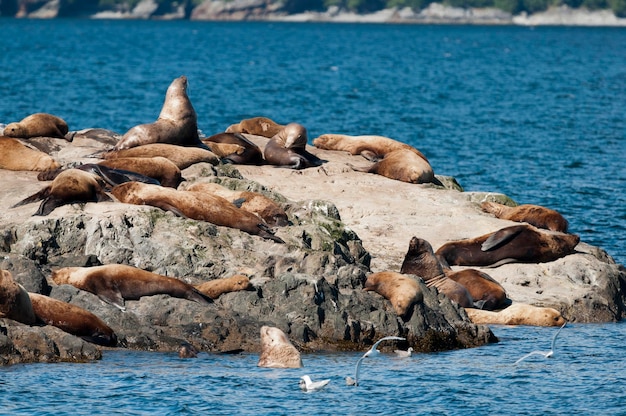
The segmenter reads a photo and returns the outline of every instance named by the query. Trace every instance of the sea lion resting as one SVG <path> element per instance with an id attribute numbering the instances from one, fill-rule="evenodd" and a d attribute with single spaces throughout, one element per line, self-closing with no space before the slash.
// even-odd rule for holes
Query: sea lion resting
<path id="1" fill-rule="evenodd" d="M 566 322 L 558 310 L 553 308 L 541 307 L 519 303 L 515 303 L 500 311 L 490 311 L 474 309 L 466 309 L 467 315 L 474 324 L 491 324 L 514 325 L 549 326 L 561 326 Z"/>
<path id="2" fill-rule="evenodd" d="M 431 183 L 442 186 L 441 182 L 435 177 L 434 172 L 428 161 L 411 150 L 404 149 L 395 150 L 385 155 L 383 159 L 377 161 L 369 167 L 365 168 L 358 168 L 351 166 L 354 170 L 377 174 L 392 179 L 414 184 Z"/>
<path id="3" fill-rule="evenodd" d="M 195 285 L 196 289 L 200 292 L 212 299 L 216 299 L 222 294 L 236 291 L 249 290 L 252 286 L 248 277 L 244 275 L 238 274 L 230 277 L 211 280 L 200 284 Z"/>
<path id="4" fill-rule="evenodd" d="M 26 146 L 17 139 L 6 137 L 0 137 L 0 169 L 5 169 L 15 171 L 45 171 L 60 168 L 60 164 L 55 161 L 51 156 L 41 151 Z"/>
<path id="5" fill-rule="evenodd" d="M 306 129 L 301 125 L 297 123 L 289 123 L 267 142 L 262 155 L 268 164 L 295 169 L 302 169 L 314 166 L 318 166 L 324 162 L 314 155 L 306 151 L 307 135 Z"/>
<path id="6" fill-rule="evenodd" d="M 414 304 L 423 301 L 423 294 L 416 279 L 408 275 L 390 271 L 372 273 L 368 276 L 364 286 L 364 290 L 369 291 L 374 291 L 390 301 L 397 315 L 404 319 L 408 318 L 413 309 L 412 308 Z"/>
<path id="7" fill-rule="evenodd" d="M 212 151 L 215 145 L 225 145 L 238 146 L 226 154 L 222 155 L 222 160 L 224 163 L 245 164 L 259 165 L 263 163 L 263 154 L 260 148 L 245 137 L 239 133 L 230 133 L 220 133 L 201 140 L 204 142 Z"/>
<path id="8" fill-rule="evenodd" d="M 557 211 L 538 205 L 525 204 L 513 207 L 498 203 L 497 202 L 482 202 L 481 207 L 483 211 L 494 214 L 497 218 L 519 222 L 526 222 L 536 227 L 566 233 L 568 228 L 568 221 Z"/>
<path id="9" fill-rule="evenodd" d="M 87 267 L 66 267 L 53 271 L 51 277 L 56 284 L 70 284 L 79 289 L 95 294 L 102 300 L 125 311 L 125 300 L 138 300 L 142 297 L 163 294 L 204 304 L 208 304 L 212 301 L 190 285 L 178 279 L 161 275 L 127 265 L 117 264 L 110 264 L 101 266 Z"/>
<path id="10" fill-rule="evenodd" d="M 12 274 L 7 270 L 0 270 L 0 318 L 6 318 L 29 325 L 36 324 L 36 318 L 30 298 L 27 291 L 19 284 L 14 280 Z"/>
<path id="11" fill-rule="evenodd" d="M 3 135 L 9 137 L 26 139 L 36 137 L 46 137 L 59 138 L 69 140 L 66 136 L 69 130 L 66 122 L 59 117 L 45 113 L 36 113 L 26 117 L 18 122 L 10 123 L 5 127 Z"/>
<path id="12" fill-rule="evenodd" d="M 216 166 L 220 161 L 219 157 L 209 150 L 193 147 L 185 147 L 172 144 L 157 143 L 138 146 L 128 149 L 114 150 L 103 153 L 100 156 L 104 159 L 128 158 L 133 157 L 142 157 L 146 158 L 153 157 L 163 157 L 168 159 L 174 163 L 181 171 L 196 163 L 206 162 Z"/>
<path id="13" fill-rule="evenodd" d="M 156 179 L 161 186 L 175 188 L 181 183 L 182 179 L 181 171 L 173 162 L 166 158 L 158 156 L 144 158 L 140 157 L 126 158 L 116 158 L 98 162 L 98 165 L 116 169 L 121 169 L 138 173 Z"/>
<path id="14" fill-rule="evenodd" d="M 251 213 L 236 207 L 234 204 L 218 196 L 200 192 L 181 191 L 154 185 L 145 184 L 137 182 L 129 182 L 113 187 L 111 193 L 121 202 L 139 205 L 148 205 L 172 212 L 183 217 L 212 223 L 216 225 L 235 228 L 250 234 L 273 240 L 277 242 L 284 243 L 282 239 L 276 237 L 262 219 Z"/>
<path id="15" fill-rule="evenodd" d="M 276 327 L 262 326 L 260 331 L 261 337 L 261 352 L 258 363 L 258 367 L 279 368 L 298 368 L 302 367 L 302 363 L 299 351 L 293 345 L 289 340 L 283 331 Z"/>
<path id="16" fill-rule="evenodd" d="M 436 251 L 436 255 L 443 259 L 450 265 L 485 266 L 495 267 L 504 264 L 514 262 L 529 263 L 550 262 L 572 253 L 580 240 L 578 235 L 547 231 L 543 231 L 531 225 L 523 224 L 507 227 L 499 230 L 476 238 L 449 242 L 444 244 Z"/>
<path id="17" fill-rule="evenodd" d="M 279 124 L 272 120 L 266 117 L 252 117 L 254 118 L 245 119 L 236 124 L 231 125 L 224 131 L 227 133 L 245 133 L 265 137 L 270 138 L 277 134 L 281 130 L 286 126 Z"/>
<path id="18" fill-rule="evenodd" d="M 376 161 L 383 158 L 388 154 L 397 150 L 408 150 L 415 153 L 427 162 L 426 156 L 414 147 L 396 140 L 387 137 L 374 135 L 364 135 L 354 136 L 343 134 L 323 134 L 313 140 L 313 145 L 318 148 L 328 150 L 346 151 L 353 155 L 360 155 L 369 160 Z"/>

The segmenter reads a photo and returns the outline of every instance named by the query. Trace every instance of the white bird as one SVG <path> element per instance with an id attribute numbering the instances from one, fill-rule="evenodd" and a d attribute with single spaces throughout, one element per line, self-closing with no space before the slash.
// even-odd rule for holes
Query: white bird
<path id="1" fill-rule="evenodd" d="M 394 352 L 398 357 L 405 358 L 411 357 L 413 351 L 414 351 L 412 347 L 409 347 L 406 351 L 402 350 L 394 350 Z"/>
<path id="2" fill-rule="evenodd" d="M 367 351 L 364 354 L 357 362 L 355 370 L 355 378 L 347 377 L 345 382 L 349 385 L 353 385 L 358 386 L 358 378 L 360 367 L 362 360 L 368 357 L 372 356 L 376 356 L 381 353 L 377 348 L 379 344 L 383 341 L 388 340 L 406 340 L 405 338 L 394 336 L 387 336 L 382 338 L 372 345 L 372 347 Z"/>
<path id="3" fill-rule="evenodd" d="M 551 345 L 551 349 L 548 351 L 538 351 L 538 350 L 530 352 L 516 361 L 515 364 L 517 364 L 523 360 L 533 355 L 541 355 L 545 357 L 546 358 L 553 356 L 554 352 L 555 344 L 557 337 L 559 334 L 562 328 L 565 327 L 566 323 L 564 323 L 555 334 L 553 337 Z"/>
<path id="4" fill-rule="evenodd" d="M 320 381 L 313 382 L 308 375 L 305 375 L 300 378 L 299 386 L 302 390 L 306 392 L 319 390 L 325 387 L 330 381 L 330 379 L 327 379 Z"/>

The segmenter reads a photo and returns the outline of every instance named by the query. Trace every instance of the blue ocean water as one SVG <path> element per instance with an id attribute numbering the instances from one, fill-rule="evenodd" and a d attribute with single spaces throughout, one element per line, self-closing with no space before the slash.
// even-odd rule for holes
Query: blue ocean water
<path id="1" fill-rule="evenodd" d="M 295 121 L 307 126 L 310 139 L 324 133 L 380 134 L 409 143 L 427 155 L 436 173 L 456 177 L 466 190 L 503 192 L 520 203 L 536 203 L 561 211 L 570 222 L 570 231 L 579 234 L 583 241 L 603 248 L 621 264 L 626 263 L 626 30 L 610 28 L 512 27 L 321 24 L 55 20 L 47 21 L 0 19 L 0 123 L 9 123 L 36 112 L 49 112 L 64 118 L 73 130 L 99 126 L 122 133 L 133 126 L 157 119 L 167 85 L 183 73 L 189 78 L 189 95 L 196 110 L 200 129 L 209 136 L 244 118 L 263 115 L 282 123 Z M 387 357 L 368 364 L 362 386 L 353 390 L 343 385 L 343 377 L 352 373 L 358 354 L 307 355 L 303 370 L 258 370 L 255 355 L 224 356 L 203 354 L 199 360 L 181 361 L 173 355 L 107 351 L 103 361 L 89 365 L 29 365 L 0 369 L 0 412 L 29 414 L 148 413 L 276 414 L 289 413 L 356 414 L 386 412 L 433 414 L 477 414 L 510 412 L 516 414 L 620 414 L 625 405 L 623 341 L 626 329 L 623 324 L 566 326 L 559 337 L 559 350 L 553 359 L 535 359 L 513 367 L 514 360 L 533 349 L 548 349 L 554 328 L 495 328 L 500 344 L 466 351 L 419 355 L 406 362 Z M 327 391 L 303 395 L 296 387 L 300 374 L 333 379 Z"/>

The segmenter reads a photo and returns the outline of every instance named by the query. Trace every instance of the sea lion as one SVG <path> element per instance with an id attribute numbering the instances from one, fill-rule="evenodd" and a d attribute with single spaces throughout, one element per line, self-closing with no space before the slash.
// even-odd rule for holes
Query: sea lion
<path id="1" fill-rule="evenodd" d="M 273 240 L 277 242 L 284 243 L 282 239 L 276 237 L 262 219 L 251 213 L 236 207 L 234 204 L 218 196 L 200 192 L 181 191 L 154 185 L 145 184 L 137 182 L 129 182 L 117 186 L 112 189 L 111 193 L 121 202 L 139 205 L 150 205 L 167 211 L 171 211 L 180 216 L 201 221 L 206 221 L 221 226 L 235 228 L 250 234 Z"/>
<path id="2" fill-rule="evenodd" d="M 51 274 L 52 279 L 57 285 L 70 284 L 82 290 L 95 294 L 102 300 L 125 311 L 125 300 L 138 300 L 142 297 L 162 294 L 203 304 L 209 304 L 211 300 L 196 290 L 193 286 L 175 278 L 164 276 L 134 267 L 121 264 L 110 264 L 101 266 L 87 267 L 67 267 L 55 270 Z"/>
<path id="3" fill-rule="evenodd" d="M 51 156 L 43 152 L 26 146 L 17 139 L 6 137 L 0 137 L 0 169 L 5 169 L 15 171 L 45 171 L 60 168 L 60 164 L 55 161 Z"/>
<path id="4" fill-rule="evenodd" d="M 497 281 L 487 274 L 474 269 L 469 269 L 454 271 L 446 264 L 442 264 L 440 260 L 435 254 L 431 245 L 425 240 L 416 237 L 412 237 L 401 268 L 402 273 L 411 273 L 421 277 L 431 286 L 437 283 L 441 286 L 447 278 L 463 286 L 469 294 L 473 301 L 472 305 L 463 307 L 473 307 L 491 310 L 504 307 L 510 303 L 505 290 Z M 439 290 L 445 293 L 452 288 L 452 292 L 448 297 L 460 295 L 460 299 L 453 299 L 460 304 L 467 302 L 465 292 L 449 282 L 446 287 Z M 438 278 L 436 281 L 431 279 Z"/>
<path id="5" fill-rule="evenodd" d="M 166 158 L 158 156 L 146 158 L 136 157 L 109 159 L 98 163 L 98 165 L 105 166 L 111 168 L 135 172 L 155 179 L 159 182 L 161 186 L 177 188 L 182 180 L 181 170 L 173 162 Z"/>
<path id="6" fill-rule="evenodd" d="M 117 343 L 117 337 L 112 329 L 98 317 L 92 313 L 84 309 L 74 305 L 36 293 L 29 293 L 30 298 L 35 314 L 39 320 L 47 325 L 54 326 L 66 332 L 79 337 L 89 342 L 105 346 L 115 346 Z"/>
<path id="7" fill-rule="evenodd" d="M 136 181 L 153 184 L 160 185 L 159 181 L 150 177 L 143 175 L 139 173 L 120 169 L 116 169 L 97 164 L 88 163 L 79 165 L 73 168 L 90 173 L 102 179 L 105 184 L 112 186 L 131 181 Z M 54 180 L 62 172 L 68 169 L 55 169 L 50 171 L 40 172 L 37 176 L 38 181 L 47 181 Z"/>
<path id="8" fill-rule="evenodd" d="M 156 157 L 160 156 L 168 159 L 174 163 L 180 170 L 182 170 L 196 163 L 206 162 L 216 166 L 220 161 L 219 157 L 209 150 L 193 147 L 187 147 L 170 144 L 160 143 L 154 144 L 149 144 L 127 149 L 106 152 L 100 155 L 104 159 L 110 159 L 136 157 Z"/>
<path id="9" fill-rule="evenodd" d="M 255 144 L 239 133 L 226 133 L 220 133 L 201 140 L 212 149 L 217 144 L 224 145 L 229 144 L 238 146 L 242 150 L 237 149 L 223 156 L 223 163 L 246 164 L 259 165 L 263 163 L 263 154 L 260 148 Z"/>
<path id="10" fill-rule="evenodd" d="M 514 325 L 547 326 L 561 326 L 566 322 L 560 312 L 554 308 L 544 307 L 539 307 L 527 304 L 519 303 L 513 303 L 513 304 L 498 312 L 474 309 L 466 309 L 467 315 L 474 324 L 491 324 Z"/>
<path id="11" fill-rule="evenodd" d="M 187 342 L 182 342 L 178 350 L 179 359 L 180 358 L 197 358 L 198 351 L 194 346 Z"/>
<path id="12" fill-rule="evenodd" d="M 443 266 L 436 257 L 430 244 L 425 240 L 413 237 L 410 242 L 408 250 L 401 267 L 400 273 L 405 274 L 412 274 L 421 277 L 425 282 L 428 287 L 434 287 L 449 298 L 465 308 L 470 308 L 475 306 L 474 300 L 466 287 L 447 277 Z"/>
<path id="13" fill-rule="evenodd" d="M 495 232 L 483 235 L 475 238 L 449 242 L 441 246 L 435 253 L 451 265 L 482 266 L 496 267 L 500 265 L 513 262 L 528 263 L 536 263 L 553 261 L 572 253 L 580 240 L 578 235 L 561 233 L 542 230 L 527 224 L 523 224 L 503 228 Z"/>
<path id="14" fill-rule="evenodd" d="M 247 290 L 252 287 L 248 277 L 244 275 L 238 274 L 230 277 L 211 280 L 200 284 L 194 285 L 197 290 L 212 299 L 217 299 L 222 294 L 236 291 Z"/>
<path id="15" fill-rule="evenodd" d="M 381 175 L 388 178 L 405 182 L 418 184 L 425 183 L 432 183 L 442 186 L 441 182 L 435 178 L 433 170 L 429 162 L 412 151 L 405 149 L 399 149 L 386 154 L 384 158 L 376 162 L 368 168 L 358 168 L 351 166 L 354 170 Z"/>
<path id="16" fill-rule="evenodd" d="M 215 153 L 224 163 L 229 163 L 224 159 L 230 155 L 240 155 L 244 153 L 245 148 L 239 145 L 234 144 L 224 143 L 211 142 L 203 139 L 203 143 L 205 143 L 211 152 Z"/>
<path id="17" fill-rule="evenodd" d="M 384 271 L 370 274 L 365 283 L 364 290 L 369 291 L 374 291 L 389 300 L 397 315 L 403 319 L 409 318 L 412 313 L 414 304 L 423 301 L 423 294 L 420 288 L 417 280 L 410 276 L 392 271 Z"/>
<path id="18" fill-rule="evenodd" d="M 259 367 L 275 368 L 299 368 L 303 366 L 299 352 L 289 340 L 283 331 L 276 327 L 262 326 L 260 331 L 261 337 L 261 352 L 258 364 Z"/>
<path id="19" fill-rule="evenodd" d="M 224 131 L 227 133 L 245 133 L 264 137 L 271 138 L 286 126 L 277 123 L 269 118 L 263 117 L 252 117 L 254 118 L 245 119 L 236 124 L 231 125 Z"/>
<path id="20" fill-rule="evenodd" d="M 36 113 L 26 117 L 19 122 L 9 123 L 5 128 L 3 134 L 8 137 L 27 139 L 34 137 L 48 137 L 65 139 L 71 141 L 71 138 L 66 137 L 69 131 L 67 123 L 59 117 L 45 113 Z"/>
<path id="21" fill-rule="evenodd" d="M 38 210 L 32 215 L 44 216 L 48 215 L 56 208 L 60 206 L 73 203 L 94 202 L 113 201 L 104 191 L 104 181 L 98 176 L 88 172 L 78 169 L 67 169 L 58 174 L 51 184 L 34 194 L 15 204 L 11 208 L 42 200 Z"/>
<path id="22" fill-rule="evenodd" d="M 257 215 L 265 221 L 270 227 L 288 225 L 288 218 L 286 212 L 278 203 L 258 192 L 244 191 L 235 191 L 227 188 L 216 183 L 204 182 L 193 184 L 187 187 L 186 190 L 196 192 L 203 192 L 219 196 L 226 199 L 242 209 Z"/>
<path id="23" fill-rule="evenodd" d="M 539 228 L 566 233 L 568 228 L 568 222 L 559 212 L 539 205 L 525 204 L 513 207 L 498 203 L 486 201 L 482 203 L 481 207 L 483 211 L 494 214 L 497 218 L 519 222 L 525 222 Z"/>
<path id="24" fill-rule="evenodd" d="M 323 134 L 313 140 L 313 145 L 318 148 L 328 150 L 346 151 L 353 155 L 360 155 L 369 160 L 376 161 L 383 158 L 388 154 L 397 150 L 411 150 L 427 162 L 429 162 L 425 155 L 415 148 L 405 143 L 387 137 L 374 135 L 364 135 L 354 136 L 342 134 Z"/>
<path id="25" fill-rule="evenodd" d="M 305 127 L 297 123 L 289 123 L 268 141 L 264 148 L 263 155 L 267 163 L 273 165 L 295 169 L 302 169 L 319 165 L 323 162 L 314 155 L 306 151 L 307 133 Z"/>
<path id="26" fill-rule="evenodd" d="M 186 146 L 206 147 L 199 139 L 196 113 L 187 94 L 187 88 L 188 84 L 187 77 L 183 75 L 173 80 L 167 90 L 164 103 L 158 118 L 154 123 L 144 124 L 133 127 L 124 134 L 122 138 L 115 146 L 114 150 L 121 150 L 143 145 L 157 143 L 165 143 Z"/>
<path id="27" fill-rule="evenodd" d="M 7 270 L 0 270 L 0 318 L 6 318 L 29 325 L 36 324 L 36 318 L 30 298 L 27 291 L 19 284 L 14 280 L 12 274 Z"/>

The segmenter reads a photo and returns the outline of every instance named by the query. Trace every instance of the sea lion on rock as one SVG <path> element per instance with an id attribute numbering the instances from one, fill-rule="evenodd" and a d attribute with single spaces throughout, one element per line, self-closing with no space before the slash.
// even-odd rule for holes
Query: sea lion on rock
<path id="1" fill-rule="evenodd" d="M 441 182 L 435 178 L 433 169 L 427 160 L 421 157 L 411 150 L 405 149 L 399 149 L 386 154 L 384 158 L 375 162 L 371 167 L 360 169 L 362 168 L 351 167 L 355 170 L 364 172 L 377 174 L 388 178 L 405 182 L 418 184 L 425 183 L 432 183 L 442 186 Z"/>
<path id="2" fill-rule="evenodd" d="M 266 117 L 252 117 L 254 118 L 245 119 L 236 124 L 230 126 L 224 131 L 227 133 L 245 133 L 265 137 L 270 138 L 277 134 L 281 130 L 286 126 L 279 124 L 272 120 Z"/>
<path id="3" fill-rule="evenodd" d="M 45 171 L 60 168 L 60 164 L 55 161 L 51 156 L 43 152 L 26 146 L 17 139 L 6 137 L 0 137 L 0 169 L 5 169 L 15 171 Z"/>
<path id="4" fill-rule="evenodd" d="M 30 298 L 27 291 L 19 284 L 14 280 L 12 274 L 7 270 L 0 270 L 0 318 L 6 318 L 29 325 L 36 324 L 36 318 Z"/>
<path id="5" fill-rule="evenodd" d="M 114 187 L 111 192 L 120 202 L 138 205 L 150 205 L 167 211 L 171 211 L 180 216 L 201 221 L 206 221 L 214 224 L 238 229 L 251 234 L 283 243 L 285 242 L 274 235 L 262 219 L 251 213 L 237 207 L 232 203 L 218 196 L 200 192 L 181 191 L 154 185 L 145 184 L 137 182 L 129 182 Z"/>
<path id="6" fill-rule="evenodd" d="M 161 186 L 177 188 L 182 180 L 181 170 L 173 162 L 166 158 L 158 156 L 157 157 L 141 158 L 141 157 L 109 159 L 98 163 L 98 165 L 105 166 L 116 169 L 120 169 L 128 171 L 136 172 L 155 179 L 159 182 Z"/>
<path id="7" fill-rule="evenodd" d="M 112 199 L 104 192 L 104 181 L 100 177 L 88 172 L 78 169 L 67 169 L 58 174 L 54 179 L 51 184 L 34 194 L 15 204 L 11 208 L 42 200 L 38 209 L 34 215 L 43 216 L 50 214 L 56 208 L 63 205 L 74 203 L 111 201 Z"/>
<path id="8" fill-rule="evenodd" d="M 398 316 L 404 319 L 408 318 L 413 310 L 413 304 L 423 301 L 423 294 L 420 288 L 417 280 L 410 276 L 392 271 L 384 271 L 370 274 L 365 283 L 364 290 L 369 291 L 374 291 L 389 300 Z"/>
<path id="9" fill-rule="evenodd" d="M 226 188 L 216 183 L 203 182 L 201 183 L 196 183 L 187 187 L 186 190 L 196 192 L 203 192 L 219 196 L 226 199 L 242 209 L 257 215 L 265 221 L 270 227 L 288 225 L 288 218 L 286 212 L 278 203 L 258 192 L 244 191 L 237 191 Z"/>
<path id="10" fill-rule="evenodd" d="M 65 139 L 71 141 L 71 139 L 66 137 L 69 131 L 67 123 L 59 117 L 45 113 L 36 113 L 26 117 L 19 122 L 9 123 L 5 128 L 3 134 L 8 137 L 27 139 L 34 137 L 48 137 Z"/>
<path id="11" fill-rule="evenodd" d="M 229 144 L 238 146 L 242 150 L 232 151 L 228 154 L 224 155 L 222 161 L 226 163 L 259 165 L 263 163 L 263 154 L 260 148 L 255 144 L 239 133 L 220 133 L 201 140 L 213 150 L 213 146 L 217 144 L 224 145 Z"/>
<path id="12" fill-rule="evenodd" d="M 479 309 L 492 310 L 504 307 L 510 305 L 511 301 L 508 297 L 506 292 L 502 285 L 486 273 L 480 271 L 475 269 L 467 269 L 456 271 L 448 269 L 443 271 L 445 271 L 446 277 L 462 285 L 468 290 L 474 301 L 474 307 Z"/>
<path id="13" fill-rule="evenodd" d="M 105 346 L 115 346 L 117 343 L 117 337 L 112 329 L 98 317 L 92 313 L 84 309 L 74 305 L 36 293 L 29 293 L 30 298 L 35 314 L 39 320 L 48 325 L 54 326 L 66 332 L 79 337 L 89 342 Z"/>
<path id="14" fill-rule="evenodd" d="M 77 288 L 94 294 L 104 301 L 125 311 L 125 300 L 138 300 L 142 297 L 162 294 L 203 304 L 209 304 L 211 300 L 196 290 L 193 286 L 175 278 L 164 276 L 134 267 L 121 264 L 111 264 L 102 266 L 86 267 L 66 267 L 53 271 L 51 277 L 56 284 L 70 284 Z"/>
<path id="15" fill-rule="evenodd" d="M 182 170 L 196 163 L 206 162 L 216 166 L 220 161 L 219 157 L 209 150 L 193 147 L 187 147 L 170 144 L 158 143 L 154 144 L 149 144 L 127 149 L 106 152 L 101 155 L 103 159 L 110 159 L 134 157 L 156 157 L 160 156 L 168 159 L 174 163 L 180 170 Z"/>
<path id="16" fill-rule="evenodd" d="M 115 146 L 114 150 L 121 150 L 148 144 L 159 143 L 165 143 L 186 146 L 206 147 L 199 139 L 196 113 L 187 94 L 187 77 L 183 75 L 173 80 L 167 90 L 164 103 L 158 118 L 154 123 L 142 124 L 132 128 L 124 134 L 122 138 Z"/>
<path id="17" fill-rule="evenodd" d="M 87 163 L 79 165 L 73 168 L 87 172 L 101 178 L 105 184 L 112 186 L 131 181 L 136 181 L 160 185 L 159 181 L 153 178 L 143 175 L 139 173 L 126 170 L 111 168 L 103 165 Z M 38 181 L 50 181 L 55 179 L 59 174 L 68 169 L 55 169 L 39 173 L 37 177 Z"/>
<path id="18" fill-rule="evenodd" d="M 412 151 L 428 162 L 426 156 L 414 147 L 396 140 L 387 137 L 374 135 L 366 135 L 354 136 L 342 134 L 323 134 L 313 140 L 313 145 L 318 148 L 328 150 L 346 151 L 353 155 L 360 155 L 369 160 L 376 161 L 383 158 L 388 154 L 397 150 L 408 150 Z"/>
<path id="19" fill-rule="evenodd" d="M 514 325 L 547 326 L 561 326 L 566 322 L 560 312 L 553 308 L 545 307 L 541 307 L 520 303 L 513 303 L 512 305 L 500 311 L 490 311 L 474 309 L 466 309 L 467 315 L 474 324 L 491 324 Z"/>
<path id="20" fill-rule="evenodd" d="M 525 204 L 513 207 L 498 203 L 486 201 L 482 203 L 481 207 L 483 211 L 494 214 L 497 218 L 519 222 L 525 222 L 539 228 L 566 233 L 568 228 L 568 222 L 559 212 L 539 205 Z"/>
<path id="21" fill-rule="evenodd" d="M 307 135 L 305 127 L 297 123 L 289 123 L 267 142 L 262 155 L 268 164 L 295 169 L 302 169 L 319 165 L 323 162 L 314 155 L 306 151 Z"/>
<path id="22" fill-rule="evenodd" d="M 238 274 L 230 277 L 211 280 L 200 284 L 195 285 L 196 289 L 200 292 L 212 299 L 217 299 L 222 294 L 236 291 L 249 290 L 252 286 L 248 277 L 244 275 Z"/>
<path id="23" fill-rule="evenodd" d="M 289 340 L 283 331 L 276 327 L 262 326 L 260 331 L 261 337 L 261 352 L 258 363 L 258 367 L 277 368 L 299 368 L 303 366 L 302 363 L 300 353 Z"/>
<path id="24" fill-rule="evenodd" d="M 495 232 L 471 239 L 448 242 L 441 246 L 435 253 L 451 265 L 482 266 L 489 266 L 494 267 L 511 262 L 530 263 L 551 262 L 574 252 L 574 249 L 580 240 L 578 235 L 561 233 L 541 230 L 531 225 L 523 224 L 503 228 Z"/>

